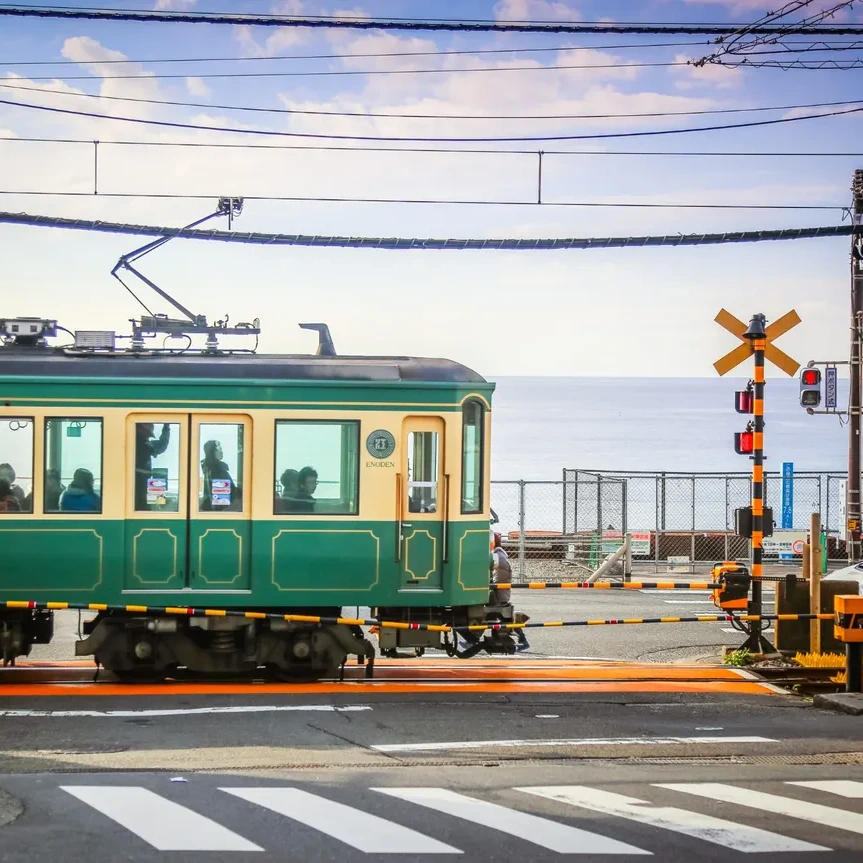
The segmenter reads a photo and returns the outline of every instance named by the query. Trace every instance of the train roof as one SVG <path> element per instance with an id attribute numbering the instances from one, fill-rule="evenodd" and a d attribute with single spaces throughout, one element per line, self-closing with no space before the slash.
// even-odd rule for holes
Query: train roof
<path id="1" fill-rule="evenodd" d="M 50 348 L 8 346 L 0 348 L 0 377 L 61 377 L 98 379 L 103 378 L 150 378 L 157 379 L 186 378 L 232 380 L 331 381 L 397 383 L 487 384 L 486 379 L 466 366 L 444 358 L 352 356 L 325 356 L 231 353 L 217 355 L 144 352 L 89 353 Z"/>

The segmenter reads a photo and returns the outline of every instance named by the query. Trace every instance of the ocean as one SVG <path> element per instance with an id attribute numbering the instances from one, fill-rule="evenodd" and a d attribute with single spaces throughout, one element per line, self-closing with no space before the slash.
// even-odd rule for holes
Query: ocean
<path id="1" fill-rule="evenodd" d="M 745 387 L 747 380 L 727 379 L 494 377 L 495 386 L 492 415 L 492 480 L 560 480 L 563 469 L 655 471 L 750 471 L 751 460 L 734 452 L 734 432 L 744 430 L 749 417 L 734 412 L 734 392 Z M 847 469 L 847 429 L 836 416 L 808 415 L 799 404 L 797 379 L 768 379 L 765 395 L 765 447 L 767 471 L 781 471 L 783 462 L 794 462 L 795 471 L 843 471 Z M 847 407 L 848 381 L 839 379 L 838 407 Z"/>
<path id="2" fill-rule="evenodd" d="M 743 431 L 750 416 L 735 413 L 735 391 L 745 387 L 746 379 L 698 379 L 499 377 L 493 398 L 491 504 L 505 533 L 519 528 L 519 489 L 515 480 L 526 480 L 524 529 L 529 530 L 576 530 L 597 528 L 597 487 L 588 483 L 567 486 L 565 505 L 561 482 L 563 469 L 591 471 L 751 472 L 751 459 L 734 451 L 734 432 Z M 798 379 L 768 379 L 765 395 L 765 442 L 768 505 L 772 506 L 777 527 L 782 527 L 782 480 L 768 475 L 782 473 L 783 462 L 791 462 L 795 473 L 847 470 L 847 429 L 836 416 L 808 415 L 800 405 Z M 670 479 L 665 485 L 663 506 L 654 479 L 641 478 L 627 482 L 627 525 L 630 532 L 654 530 L 660 522 L 667 531 L 709 531 L 733 529 L 734 508 L 749 505 L 749 480 L 712 477 L 691 481 Z M 840 488 L 838 480 L 803 476 L 794 481 L 789 528 L 806 530 L 811 512 L 818 509 L 831 532 L 840 528 Z M 602 493 L 601 526 L 620 529 L 623 508 L 620 490 L 608 485 Z M 838 407 L 847 407 L 848 381 L 839 380 Z"/>

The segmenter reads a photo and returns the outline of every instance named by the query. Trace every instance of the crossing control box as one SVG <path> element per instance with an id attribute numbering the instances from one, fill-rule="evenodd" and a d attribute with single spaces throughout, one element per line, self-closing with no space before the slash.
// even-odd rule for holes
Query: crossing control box
<path id="1" fill-rule="evenodd" d="M 714 587 L 712 598 L 715 605 L 722 610 L 747 610 L 751 578 L 750 572 L 745 565 L 735 562 L 722 562 L 714 565 L 712 571 L 712 578 Z"/>
<path id="2" fill-rule="evenodd" d="M 837 595 L 834 600 L 834 636 L 837 640 L 848 643 L 856 643 L 863 642 L 863 596 L 855 595 Z"/>

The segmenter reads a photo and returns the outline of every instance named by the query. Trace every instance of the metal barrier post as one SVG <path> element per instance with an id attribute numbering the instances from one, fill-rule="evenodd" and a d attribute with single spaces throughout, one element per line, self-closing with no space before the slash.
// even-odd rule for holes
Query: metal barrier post
<path id="1" fill-rule="evenodd" d="M 525 545 L 525 480 L 519 480 L 519 513 L 518 517 L 519 531 L 519 577 L 523 580 L 526 576 Z"/>
<path id="2" fill-rule="evenodd" d="M 809 544 L 810 558 L 809 572 L 810 612 L 816 614 L 820 613 L 821 597 L 822 559 L 821 530 L 821 522 L 820 513 L 812 513 L 810 517 L 810 540 Z M 810 621 L 810 652 L 821 653 L 821 629 L 819 620 L 814 619 Z"/>

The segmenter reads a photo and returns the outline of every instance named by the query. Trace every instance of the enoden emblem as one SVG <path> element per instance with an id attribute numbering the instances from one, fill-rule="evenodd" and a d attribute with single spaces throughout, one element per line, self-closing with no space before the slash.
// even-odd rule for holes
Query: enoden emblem
<path id="1" fill-rule="evenodd" d="M 367 450 L 373 458 L 382 459 L 388 458 L 395 451 L 395 440 L 393 435 L 387 430 L 380 429 L 372 432 L 367 439 Z"/>

